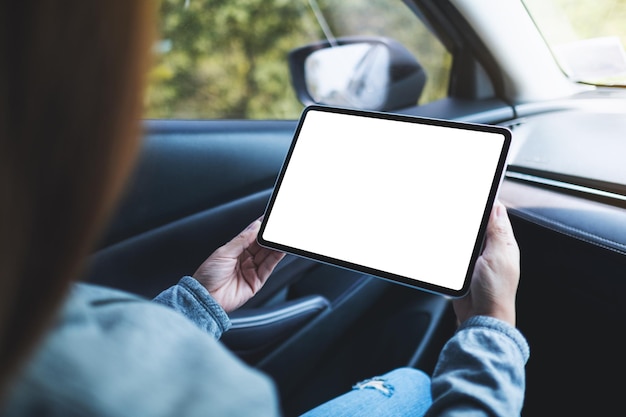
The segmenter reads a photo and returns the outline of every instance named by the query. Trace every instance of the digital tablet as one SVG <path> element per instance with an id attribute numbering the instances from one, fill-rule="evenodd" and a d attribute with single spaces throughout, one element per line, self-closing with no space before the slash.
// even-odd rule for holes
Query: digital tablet
<path id="1" fill-rule="evenodd" d="M 303 111 L 292 142 L 269 201 L 257 239 L 260 245 L 428 291 L 453 297 L 463 296 L 468 290 L 474 266 L 480 254 L 488 220 L 502 177 L 511 140 L 511 132 L 503 127 L 320 106 L 309 106 Z"/>

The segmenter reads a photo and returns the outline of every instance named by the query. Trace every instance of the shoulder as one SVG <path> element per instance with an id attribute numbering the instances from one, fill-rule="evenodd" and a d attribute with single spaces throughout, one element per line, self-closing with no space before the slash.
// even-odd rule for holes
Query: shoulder
<path id="1" fill-rule="evenodd" d="M 142 298 L 116 290 L 81 284 L 73 290 L 58 321 L 21 377 L 15 390 L 13 408 L 22 409 L 37 405 L 59 411 L 58 415 L 138 415 L 151 416 L 184 415 L 200 415 L 209 411 L 219 413 L 234 409 L 244 414 L 257 410 L 272 415 L 277 413 L 276 397 L 272 383 L 266 376 L 244 364 L 212 337 L 175 311 Z M 240 388 L 244 383 L 247 388 L 243 393 Z"/>

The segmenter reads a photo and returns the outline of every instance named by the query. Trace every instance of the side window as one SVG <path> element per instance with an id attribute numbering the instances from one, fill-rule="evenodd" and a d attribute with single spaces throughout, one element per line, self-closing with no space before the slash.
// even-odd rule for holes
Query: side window
<path id="1" fill-rule="evenodd" d="M 192 119 L 293 119 L 298 117 L 303 107 L 293 92 L 286 58 L 289 50 L 327 38 L 362 35 L 390 37 L 400 42 L 416 57 L 427 73 L 427 84 L 419 101 L 420 105 L 446 96 L 451 58 L 448 52 L 411 10 L 400 0 L 226 0 L 161 0 L 159 41 L 155 47 L 155 61 L 150 77 L 146 100 L 147 118 Z"/>

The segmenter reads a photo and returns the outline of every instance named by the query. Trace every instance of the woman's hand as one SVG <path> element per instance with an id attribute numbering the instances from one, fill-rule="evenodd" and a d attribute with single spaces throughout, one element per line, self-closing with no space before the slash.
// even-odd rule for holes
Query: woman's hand
<path id="1" fill-rule="evenodd" d="M 276 266 L 285 254 L 262 247 L 257 243 L 256 239 L 261 223 L 260 217 L 229 242 L 219 248 L 205 261 L 192 276 L 201 283 L 224 309 L 227 313 L 241 306 L 260 290 Z"/>
<path id="2" fill-rule="evenodd" d="M 469 293 L 464 297 L 453 301 L 454 310 L 460 323 L 475 315 L 484 315 L 494 317 L 505 321 L 514 326 L 516 322 L 515 300 L 520 276 L 520 257 L 519 250 L 506 209 L 502 203 L 495 202 L 489 221 L 484 249 L 475 266 Z"/>

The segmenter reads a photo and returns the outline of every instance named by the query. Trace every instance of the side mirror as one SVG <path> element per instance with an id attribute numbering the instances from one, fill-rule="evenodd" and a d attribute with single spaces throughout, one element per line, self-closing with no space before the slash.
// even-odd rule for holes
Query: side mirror
<path id="1" fill-rule="evenodd" d="M 339 106 L 382 111 L 398 109 L 416 105 L 426 81 L 425 71 L 409 51 L 397 41 L 386 38 L 377 38 L 353 37 L 351 38 L 338 38 L 334 42 L 324 41 L 304 46 L 291 51 L 288 57 L 293 86 L 300 101 L 305 105 L 318 104 Z"/>

